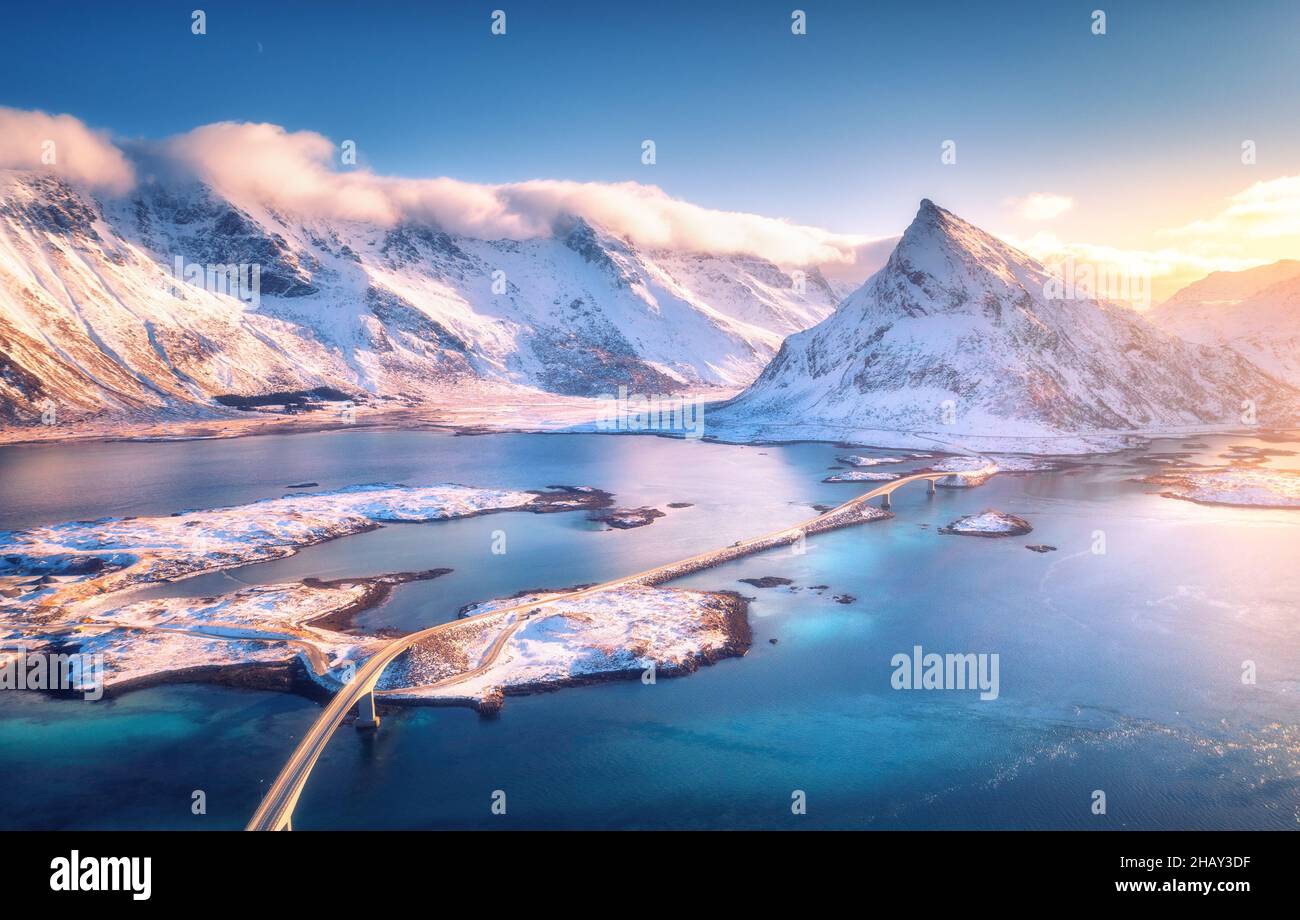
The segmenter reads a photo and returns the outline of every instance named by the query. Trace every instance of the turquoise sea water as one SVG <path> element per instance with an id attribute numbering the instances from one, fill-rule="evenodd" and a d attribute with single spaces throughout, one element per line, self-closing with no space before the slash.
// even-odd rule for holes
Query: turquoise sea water
<path id="1" fill-rule="evenodd" d="M 753 650 L 684 678 L 592 686 L 508 701 L 500 719 L 485 721 L 469 710 L 415 709 L 388 714 L 376 736 L 341 728 L 317 767 L 295 814 L 296 828 L 434 827 L 1300 828 L 1300 512 L 1203 507 L 1148 494 L 1139 451 L 1056 473 L 998 476 L 981 488 L 927 495 L 922 485 L 895 494 L 896 519 L 814 537 L 801 557 L 784 548 L 694 575 L 678 586 L 739 590 L 752 598 Z M 287 484 L 310 480 L 324 488 L 374 481 L 536 488 L 555 483 L 607 488 L 622 506 L 658 505 L 668 516 L 636 531 L 606 531 L 576 515 L 503 514 L 429 525 L 397 525 L 309 549 L 287 559 L 155 589 L 155 593 L 209 594 L 255 583 L 451 566 L 449 577 L 403 586 L 361 625 L 411 628 L 451 619 L 461 605 L 522 590 L 599 581 L 803 519 L 865 487 L 820 483 L 841 450 L 825 444 L 745 447 L 647 437 L 348 431 L 216 441 L 20 446 L 0 449 L 0 528 L 241 503 L 285 494 Z M 0 695 L 0 826 L 10 828 L 115 827 L 240 828 L 319 706 L 292 695 L 194 685 L 155 688 L 96 703 L 13 692 Z M 893 690 L 890 659 L 917 645 L 928 651 L 999 654 L 1000 696 L 984 702 L 974 692 Z M 942 524 L 989 506 L 1017 514 L 1035 525 L 1029 537 L 994 540 L 939 535 Z M 1206 459 L 1250 439 L 1196 437 Z M 737 580 L 764 575 L 791 577 L 795 588 L 756 589 Z M 191 793 L 205 791 L 208 814 L 191 814 Z M 794 790 L 807 794 L 807 815 L 790 813 Z M 1091 813 L 1094 789 L 1106 792 L 1107 814 Z M 507 534 L 507 554 L 489 552 L 497 530 Z M 506 792 L 507 814 L 489 810 L 496 790 Z M 1246 660 L 1255 661 L 1258 683 L 1240 681 Z M 1032 554 L 1025 543 L 1052 543 L 1057 553 Z"/>

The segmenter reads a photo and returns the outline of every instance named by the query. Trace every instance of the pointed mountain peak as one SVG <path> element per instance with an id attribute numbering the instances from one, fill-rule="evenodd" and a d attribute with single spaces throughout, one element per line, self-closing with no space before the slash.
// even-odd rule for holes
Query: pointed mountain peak
<path id="1" fill-rule="evenodd" d="M 555 227 L 557 234 L 568 237 L 579 238 L 594 238 L 597 230 L 584 218 L 575 214 L 563 213 L 555 220 Z"/>
<path id="2" fill-rule="evenodd" d="M 948 211 L 938 206 L 928 198 L 921 201 L 917 212 L 912 222 L 904 233 L 902 239 L 910 237 L 915 239 L 940 234 L 958 243 L 962 237 L 972 234 L 987 236 L 987 234 Z"/>
<path id="3" fill-rule="evenodd" d="M 1044 269 L 1035 260 L 928 199 L 922 199 L 915 217 L 903 234 L 891 256 L 886 270 L 903 276 L 914 285 L 929 289 L 987 289 L 992 282 L 1038 287 L 1046 277 Z"/>

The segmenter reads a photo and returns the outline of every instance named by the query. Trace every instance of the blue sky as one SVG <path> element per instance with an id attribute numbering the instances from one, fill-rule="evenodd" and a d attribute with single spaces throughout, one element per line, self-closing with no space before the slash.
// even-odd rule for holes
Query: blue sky
<path id="1" fill-rule="evenodd" d="M 1071 196 L 1077 205 L 1052 227 L 1064 236 L 1119 246 L 1145 245 L 1152 231 L 1212 215 L 1222 199 L 1254 181 L 1300 173 L 1300 71 L 1296 64 L 1300 3 L 1143 2 L 873 3 L 866 2 L 578 3 L 493 0 L 486 2 L 187 2 L 8 4 L 6 53 L 0 60 L 0 105 L 69 113 L 119 136 L 161 137 L 221 119 L 266 121 L 357 141 L 364 162 L 378 172 L 496 182 L 538 178 L 651 182 L 703 206 L 758 212 L 850 233 L 896 234 L 926 196 L 988 227 L 1029 234 L 1006 200 L 1038 191 Z M 1257 141 L 1260 162 L 1248 173 L 1238 158 L 1242 137 Z M 797 5 L 808 12 L 808 35 L 792 36 L 789 11 Z M 491 36 L 488 17 L 495 6 L 507 11 L 507 35 Z M 190 34 L 190 11 L 200 5 L 207 13 L 207 36 Z M 1090 33 L 1090 12 L 1097 5 L 1107 10 L 1107 35 Z M 647 137 L 658 143 L 657 165 L 640 164 L 640 142 Z M 940 165 L 939 144 L 957 140 L 958 165 Z"/>

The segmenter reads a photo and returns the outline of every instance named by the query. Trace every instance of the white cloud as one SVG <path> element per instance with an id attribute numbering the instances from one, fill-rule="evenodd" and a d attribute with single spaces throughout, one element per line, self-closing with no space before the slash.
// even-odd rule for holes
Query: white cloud
<path id="1" fill-rule="evenodd" d="M 162 141 L 131 143 L 141 159 L 180 167 L 244 206 L 269 205 L 296 215 L 372 221 L 390 225 L 408 219 L 430 221 L 453 233 L 486 238 L 526 239 L 550 235 L 562 217 L 579 216 L 643 247 L 758 255 L 786 265 L 830 264 L 852 266 L 870 239 L 749 213 L 707 209 L 669 195 L 659 187 L 635 182 L 604 183 L 541 179 L 493 186 L 446 178 L 414 179 L 379 175 L 367 169 L 337 167 L 339 148 L 325 136 L 309 131 L 291 132 L 274 124 L 222 122 L 202 126 Z M 93 131 L 73 116 L 0 108 L 0 168 L 49 168 L 68 179 L 118 194 L 128 191 L 136 181 L 130 159 L 105 134 Z M 41 164 L 44 140 L 55 142 L 55 165 Z"/>
<path id="2" fill-rule="evenodd" d="M 450 232 L 483 238 L 525 239 L 549 235 L 561 217 L 580 216 L 643 247 L 759 255 L 784 264 L 851 263 L 868 237 L 840 234 L 754 214 L 707 209 L 672 197 L 656 186 L 633 182 L 598 183 L 543 179 L 496 185 L 474 184 L 447 178 L 415 179 L 381 176 L 365 169 L 334 169 L 339 148 L 317 132 L 289 132 L 274 124 L 226 123 L 209 124 L 162 142 L 162 151 L 229 197 L 241 203 L 268 203 L 288 213 L 395 223 L 405 219 L 430 220 Z"/>
<path id="3" fill-rule="evenodd" d="M 1007 199 L 1006 204 L 1014 208 L 1017 215 L 1030 221 L 1045 221 L 1054 219 L 1073 208 L 1074 200 L 1068 196 L 1049 193 L 1034 193 L 1022 198 Z"/>
<path id="4" fill-rule="evenodd" d="M 70 181 L 117 193 L 127 191 L 134 182 L 133 170 L 126 158 L 104 133 L 92 130 L 71 115 L 50 115 L 37 111 L 24 111 L 0 106 L 0 168 L 48 170 Z"/>

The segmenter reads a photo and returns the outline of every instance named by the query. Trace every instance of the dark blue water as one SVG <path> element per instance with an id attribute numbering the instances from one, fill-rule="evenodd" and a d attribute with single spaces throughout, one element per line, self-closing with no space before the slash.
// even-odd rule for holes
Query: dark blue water
<path id="1" fill-rule="evenodd" d="M 803 557 L 782 549 L 695 575 L 680 585 L 741 590 L 750 596 L 755 639 L 751 652 L 681 679 L 611 684 L 508 700 L 500 719 L 485 722 L 468 710 L 416 709 L 388 715 L 376 736 L 340 729 L 317 767 L 295 814 L 295 827 L 761 827 L 1300 828 L 1300 513 L 1203 507 L 1149 495 L 1131 455 L 1065 473 L 997 477 L 982 488 L 927 497 L 918 485 L 895 495 L 897 519 L 815 537 Z M 167 444 L 88 444 L 0 449 L 0 527 L 238 503 L 282 494 L 287 483 L 313 479 L 325 487 L 381 480 L 521 487 L 583 483 L 611 490 L 622 505 L 694 503 L 636 531 L 603 531 L 573 515 L 493 515 L 443 524 L 396 526 L 306 550 L 293 558 L 162 588 L 174 593 L 209 593 L 253 583 L 451 566 L 453 575 L 403 587 L 365 622 L 406 628 L 450 619 L 461 604 L 529 588 L 597 581 L 806 518 L 813 503 L 836 503 L 860 487 L 819 483 L 838 451 L 828 445 L 741 447 L 643 437 L 516 435 L 458 438 L 438 433 L 350 432 Z M 312 702 L 281 694 L 186 686 L 149 689 L 97 704 L 0 693 L 0 823 L 7 827 L 240 827 L 319 708 Z M 983 703 L 970 691 L 894 691 L 890 658 L 919 644 L 934 652 L 986 652 L 1000 655 L 1000 697 Z M 1020 514 L 1036 526 L 1028 538 L 994 540 L 941 536 L 937 527 L 988 506 Z M 765 575 L 790 577 L 800 590 L 751 588 L 737 579 Z M 191 792 L 206 791 L 208 814 L 191 815 Z M 790 814 L 795 789 L 807 794 L 808 814 Z M 1091 814 L 1093 790 L 1106 792 L 1107 814 Z M 1053 543 L 1060 551 L 1041 555 L 1023 549 L 1026 542 Z M 506 815 L 489 811 L 495 790 L 506 792 Z M 489 551 L 496 530 L 508 536 L 504 557 Z M 1258 683 L 1240 681 L 1245 660 L 1255 661 Z"/>

